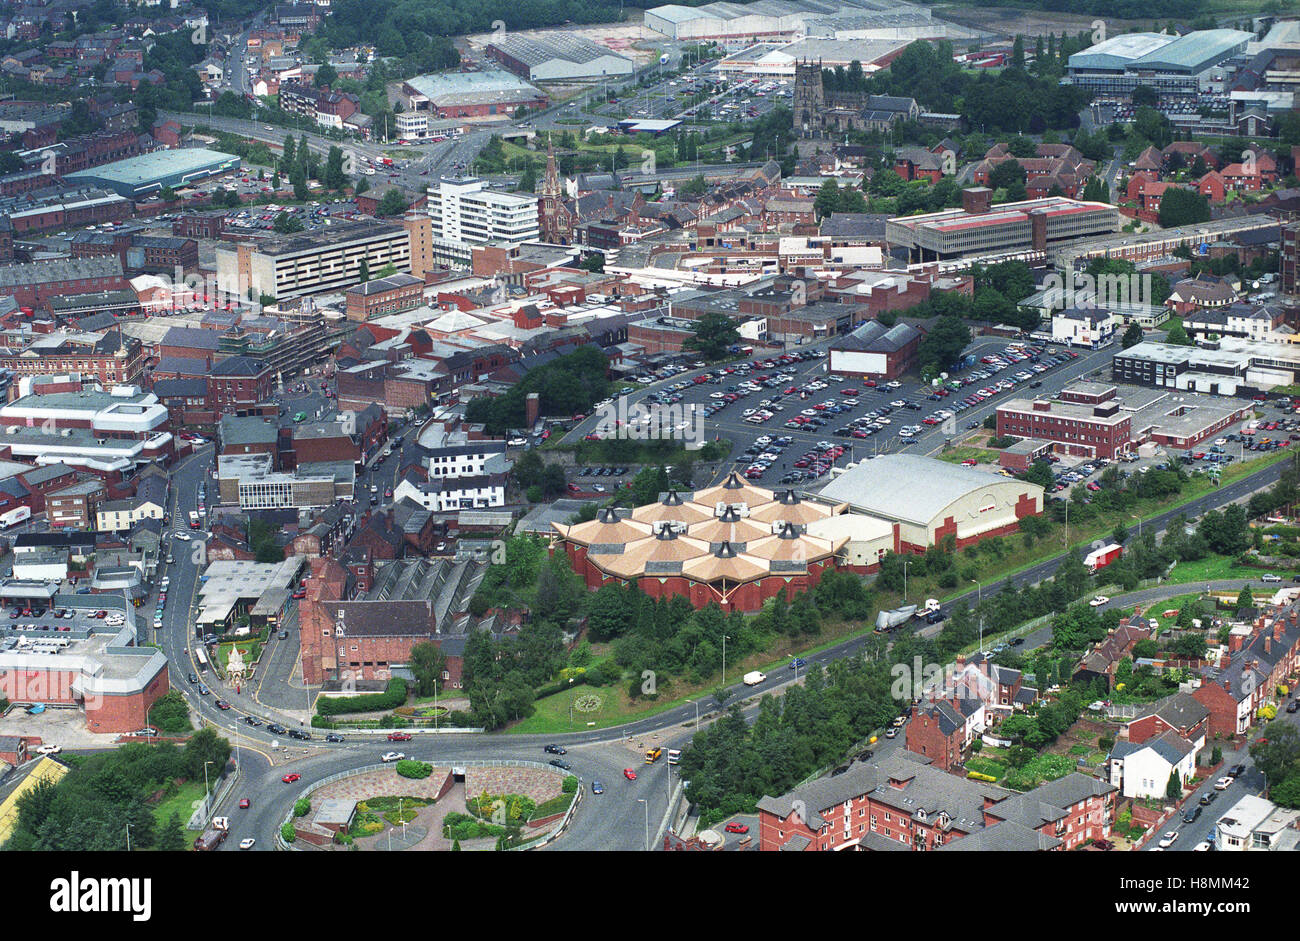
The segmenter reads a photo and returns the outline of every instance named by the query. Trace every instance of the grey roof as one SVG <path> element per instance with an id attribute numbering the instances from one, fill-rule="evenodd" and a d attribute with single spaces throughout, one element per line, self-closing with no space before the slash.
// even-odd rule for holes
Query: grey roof
<path id="1" fill-rule="evenodd" d="M 961 467 L 931 458 L 902 454 L 886 455 L 861 463 L 835 478 L 820 491 L 822 498 L 845 503 L 887 519 L 897 519 L 927 525 L 942 511 L 958 500 L 982 490 L 1041 488 L 974 468 Z"/>
<path id="2" fill-rule="evenodd" d="M 1062 841 L 1058 838 L 1044 834 L 1014 821 L 1002 821 L 963 837 L 946 843 L 936 849 L 940 851 L 977 852 L 1017 852 L 1054 850 L 1062 845 Z"/>
<path id="3" fill-rule="evenodd" d="M 174 346 L 213 352 L 219 350 L 220 340 L 220 334 L 216 331 L 200 328 L 178 326 L 169 328 L 159 344 L 163 346 Z"/>
<path id="4" fill-rule="evenodd" d="M 1189 693 L 1180 691 L 1141 710 L 1136 718 L 1143 718 L 1154 715 L 1175 729 L 1190 729 L 1208 717 L 1209 711 L 1207 707 Z"/>
<path id="5" fill-rule="evenodd" d="M 921 333 L 914 327 L 905 323 L 899 323 L 889 329 L 877 321 L 869 321 L 832 345 L 834 349 L 865 352 L 897 352 L 921 337 Z"/>

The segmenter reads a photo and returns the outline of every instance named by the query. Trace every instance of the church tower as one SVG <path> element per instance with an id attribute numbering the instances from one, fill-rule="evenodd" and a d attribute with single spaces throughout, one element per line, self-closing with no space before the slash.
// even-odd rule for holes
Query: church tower
<path id="1" fill-rule="evenodd" d="M 540 235 L 543 241 L 556 244 L 569 244 L 572 237 L 571 227 L 568 222 L 568 214 L 563 204 L 564 191 L 560 180 L 552 144 L 548 138 L 547 165 L 538 201 L 538 210 Z"/>
<path id="2" fill-rule="evenodd" d="M 820 137 L 825 105 L 821 64 L 809 61 L 796 62 L 795 71 L 795 83 L 793 93 L 793 116 L 795 137 Z"/>

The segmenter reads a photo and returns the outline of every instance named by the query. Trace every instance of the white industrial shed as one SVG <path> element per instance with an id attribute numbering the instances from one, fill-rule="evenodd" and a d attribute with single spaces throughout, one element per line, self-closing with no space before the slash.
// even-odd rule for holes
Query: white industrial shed
<path id="1" fill-rule="evenodd" d="M 596 42 L 577 35 L 556 33 L 537 37 L 531 37 L 515 34 L 493 39 L 487 46 L 487 53 L 516 74 L 531 81 L 566 81 L 631 75 L 636 68 L 633 61 Z"/>
<path id="2" fill-rule="evenodd" d="M 1044 488 L 1025 481 L 926 457 L 900 454 L 859 461 L 831 480 L 817 495 L 821 500 L 849 504 L 850 511 L 894 523 L 894 552 L 920 552 L 943 541 L 949 535 L 955 536 L 958 549 L 984 538 L 1016 531 L 1020 518 L 1042 512 Z"/>

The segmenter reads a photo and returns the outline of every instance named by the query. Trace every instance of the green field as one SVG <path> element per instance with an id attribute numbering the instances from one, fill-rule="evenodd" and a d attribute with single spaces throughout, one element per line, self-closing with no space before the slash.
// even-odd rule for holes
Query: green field
<path id="1" fill-rule="evenodd" d="M 998 451 L 970 446 L 957 446 L 946 450 L 935 456 L 940 460 L 952 463 L 960 463 L 967 460 L 974 460 L 981 463 L 996 463 L 999 455 Z"/>
<path id="2" fill-rule="evenodd" d="M 195 810 L 196 802 L 201 801 L 203 796 L 204 786 L 202 781 L 182 783 L 175 795 L 164 800 L 153 808 L 155 819 L 158 826 L 165 826 L 173 813 L 178 815 L 183 828 Z"/>

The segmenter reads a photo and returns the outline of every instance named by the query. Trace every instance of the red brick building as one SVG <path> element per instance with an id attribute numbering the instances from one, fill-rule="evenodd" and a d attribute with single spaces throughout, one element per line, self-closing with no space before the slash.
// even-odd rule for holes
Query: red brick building
<path id="1" fill-rule="evenodd" d="M 214 409 L 224 415 L 251 414 L 257 410 L 257 406 L 270 400 L 274 384 L 274 375 L 270 366 L 263 361 L 236 354 L 213 364 L 208 380 L 209 400 Z"/>

